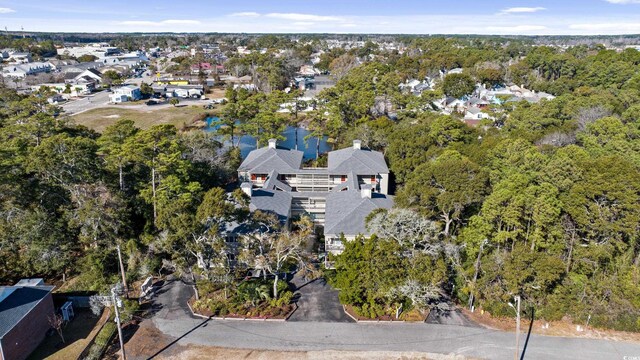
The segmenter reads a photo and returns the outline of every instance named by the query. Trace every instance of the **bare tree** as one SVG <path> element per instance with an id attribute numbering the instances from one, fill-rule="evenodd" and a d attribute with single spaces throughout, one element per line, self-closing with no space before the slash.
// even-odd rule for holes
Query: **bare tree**
<path id="1" fill-rule="evenodd" d="M 280 279 L 280 275 L 284 269 L 286 264 L 291 261 L 296 261 L 300 264 L 300 268 L 304 268 L 306 261 L 306 241 L 313 229 L 313 223 L 309 218 L 304 217 L 293 225 L 298 229 L 294 231 L 273 232 L 257 231 L 253 236 L 249 236 L 243 239 L 243 250 L 240 256 L 244 263 L 255 269 L 261 270 L 264 276 L 268 273 L 274 276 L 273 291 L 274 298 L 278 297 L 277 285 Z"/>
<path id="2" fill-rule="evenodd" d="M 440 298 L 442 295 L 442 290 L 437 286 L 430 284 L 424 284 L 415 280 L 408 279 L 405 283 L 394 289 L 394 291 L 410 299 L 415 306 L 420 309 L 424 309 L 427 308 L 430 301 Z"/>
<path id="3" fill-rule="evenodd" d="M 543 138 L 536 142 L 536 145 L 550 145 L 560 147 L 566 146 L 571 144 L 575 144 L 576 140 L 575 134 L 571 133 L 558 132 L 554 132 L 544 136 Z"/>
<path id="4" fill-rule="evenodd" d="M 64 321 L 61 315 L 57 314 L 53 314 L 49 316 L 48 315 L 47 319 L 50 326 L 55 329 L 58 334 L 60 337 L 62 342 L 65 343 L 65 340 L 63 334 L 62 328 L 64 324 Z"/>
<path id="5" fill-rule="evenodd" d="M 333 60 L 329 66 L 331 72 L 331 76 L 337 81 L 341 79 L 349 73 L 349 71 L 356 67 L 360 64 L 355 56 L 347 54 L 344 54 Z"/>
<path id="6" fill-rule="evenodd" d="M 611 115 L 611 111 L 600 104 L 596 106 L 587 108 L 581 108 L 576 116 L 576 119 L 578 127 L 578 131 L 583 131 L 587 129 L 588 124 L 592 123 L 601 118 Z"/>
<path id="7" fill-rule="evenodd" d="M 368 230 L 382 238 L 394 240 L 415 252 L 423 252 L 432 255 L 436 255 L 442 248 L 442 243 L 438 241 L 438 227 L 436 223 L 412 210 L 406 209 L 393 209 L 388 211 L 382 211 L 375 213 L 368 219 L 367 224 Z"/>

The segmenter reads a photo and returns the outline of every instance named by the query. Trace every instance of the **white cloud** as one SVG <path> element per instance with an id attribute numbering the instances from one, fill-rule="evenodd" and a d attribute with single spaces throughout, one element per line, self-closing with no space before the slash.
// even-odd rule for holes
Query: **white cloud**
<path id="1" fill-rule="evenodd" d="M 514 26 L 490 26 L 486 27 L 486 30 L 493 31 L 501 33 L 515 34 L 524 33 L 529 33 L 533 32 L 547 29 L 547 26 L 537 25 L 516 25 Z"/>
<path id="2" fill-rule="evenodd" d="M 174 24 L 189 25 L 193 25 L 200 24 L 201 22 L 197 20 L 193 20 L 183 19 L 185 20 L 177 19 L 168 19 L 170 20 L 166 20 L 162 21 L 162 24 Z"/>
<path id="3" fill-rule="evenodd" d="M 156 22 L 154 21 L 136 20 L 122 21 L 118 24 L 129 26 L 151 26 L 158 27 L 156 26 L 175 25 L 197 25 L 201 23 L 201 22 L 197 20 L 181 19 L 170 19 L 166 20 Z"/>
<path id="4" fill-rule="evenodd" d="M 529 13 L 533 13 L 545 10 L 547 9 L 543 7 L 513 7 L 511 8 L 507 8 L 502 10 L 499 14 L 510 14 Z"/>
<path id="5" fill-rule="evenodd" d="M 134 26 L 155 26 L 159 25 L 159 23 L 148 21 L 130 20 L 132 21 L 124 21 L 120 22 L 121 25 Z"/>
<path id="6" fill-rule="evenodd" d="M 271 18 L 275 18 L 296 21 L 313 21 L 320 22 L 339 21 L 343 21 L 344 19 L 339 17 L 331 16 L 326 16 L 309 14 L 293 13 L 270 13 L 265 15 L 266 16 Z"/>
<path id="7" fill-rule="evenodd" d="M 299 22 L 293 22 L 292 25 L 297 26 L 310 26 L 316 24 L 313 22 L 297 21 Z"/>
<path id="8" fill-rule="evenodd" d="M 640 0 L 604 0 L 606 1 L 613 4 L 639 4 L 640 2 Z"/>
<path id="9" fill-rule="evenodd" d="M 2 8 L 4 7 L 0 8 L 0 14 L 4 14 L 11 13 L 17 12 L 16 11 L 10 8 Z"/>
<path id="10" fill-rule="evenodd" d="M 230 16 L 235 17 L 259 17 L 260 15 L 259 13 L 255 12 L 238 12 L 234 13 L 228 15 Z"/>

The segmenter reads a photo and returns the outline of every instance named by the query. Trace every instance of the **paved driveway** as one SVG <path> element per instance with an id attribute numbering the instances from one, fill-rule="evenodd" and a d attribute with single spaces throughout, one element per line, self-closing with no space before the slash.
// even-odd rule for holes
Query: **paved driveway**
<path id="1" fill-rule="evenodd" d="M 89 96 L 67 102 L 60 106 L 65 110 L 66 114 L 71 115 L 80 113 L 96 108 L 103 107 L 108 105 L 109 99 L 109 92 L 105 91 L 101 91 Z"/>
<path id="2" fill-rule="evenodd" d="M 514 333 L 462 326 L 416 323 L 372 323 L 366 324 L 319 322 L 278 322 L 230 320 L 205 320 L 192 317 L 181 300 L 190 297 L 191 288 L 180 282 L 170 282 L 158 293 L 157 302 L 163 307 L 151 320 L 157 329 L 166 335 L 178 340 L 177 344 L 185 346 L 198 345 L 232 348 L 294 351 L 335 350 L 370 351 L 411 351 L 461 355 L 467 357 L 486 359 L 508 359 L 514 357 Z M 640 358 L 640 344 L 614 341 L 542 336 L 534 335 L 530 338 L 526 359 L 597 359 L 620 360 Z"/>
<path id="3" fill-rule="evenodd" d="M 341 305 L 338 299 L 338 291 L 333 289 L 324 279 L 317 279 L 310 282 L 304 283 L 302 279 L 295 277 L 292 282 L 297 285 L 296 296 L 299 296 L 297 303 L 298 308 L 290 318 L 289 321 L 304 321 L 327 322 L 353 322 L 353 320 L 345 314 Z"/>

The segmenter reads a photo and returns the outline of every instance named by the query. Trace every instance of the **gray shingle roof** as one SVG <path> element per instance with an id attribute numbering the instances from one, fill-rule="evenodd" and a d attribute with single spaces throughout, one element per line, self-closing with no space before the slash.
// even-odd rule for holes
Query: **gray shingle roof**
<path id="1" fill-rule="evenodd" d="M 275 190 L 253 189 L 250 205 L 250 210 L 254 211 L 258 210 L 275 213 L 282 222 L 286 222 L 290 213 L 291 203 L 291 195 L 287 192 Z"/>
<path id="2" fill-rule="evenodd" d="M 347 236 L 351 235 L 354 236 L 359 234 L 370 235 L 366 229 L 365 222 L 366 217 L 374 210 L 380 208 L 390 209 L 393 205 L 393 197 L 373 192 L 372 198 L 362 197 L 360 191 L 354 190 L 332 192 L 327 196 L 325 222 L 325 228 L 324 233 L 327 235 L 338 235 L 343 233 Z"/>
<path id="3" fill-rule="evenodd" d="M 246 159 L 243 161 L 238 170 L 241 171 L 250 171 L 253 173 L 268 173 L 275 169 L 279 173 L 290 171 L 297 170 L 301 167 L 303 156 L 303 151 L 280 149 L 275 149 L 264 147 L 250 152 Z"/>
<path id="4" fill-rule="evenodd" d="M 330 173 L 345 173 L 353 172 L 357 175 L 371 175 L 381 173 L 389 173 L 383 154 L 379 152 L 366 149 L 362 149 L 358 150 L 351 147 L 335 151 L 329 152 L 328 157 L 328 169 Z"/>
<path id="5" fill-rule="evenodd" d="M 0 287 L 0 294 L 4 292 L 11 292 L 0 303 L 0 339 L 4 337 L 9 331 L 45 297 L 51 292 L 54 286 L 21 287 L 12 286 L 10 287 Z"/>

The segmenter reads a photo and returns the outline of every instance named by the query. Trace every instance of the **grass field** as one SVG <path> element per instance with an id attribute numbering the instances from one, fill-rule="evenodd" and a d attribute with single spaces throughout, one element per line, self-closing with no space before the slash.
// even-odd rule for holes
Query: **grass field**
<path id="1" fill-rule="evenodd" d="M 215 110 L 205 110 L 200 106 L 186 106 L 176 107 L 170 106 L 168 107 L 160 107 L 152 109 L 141 108 L 125 109 L 127 108 L 109 107 L 99 108 L 87 111 L 70 117 L 71 121 L 79 125 L 83 125 L 91 129 L 101 132 L 107 127 L 115 123 L 120 119 L 129 119 L 134 121 L 139 128 L 145 129 L 158 124 L 172 124 L 179 128 L 192 123 L 197 116 L 206 112 L 214 114 Z"/>

